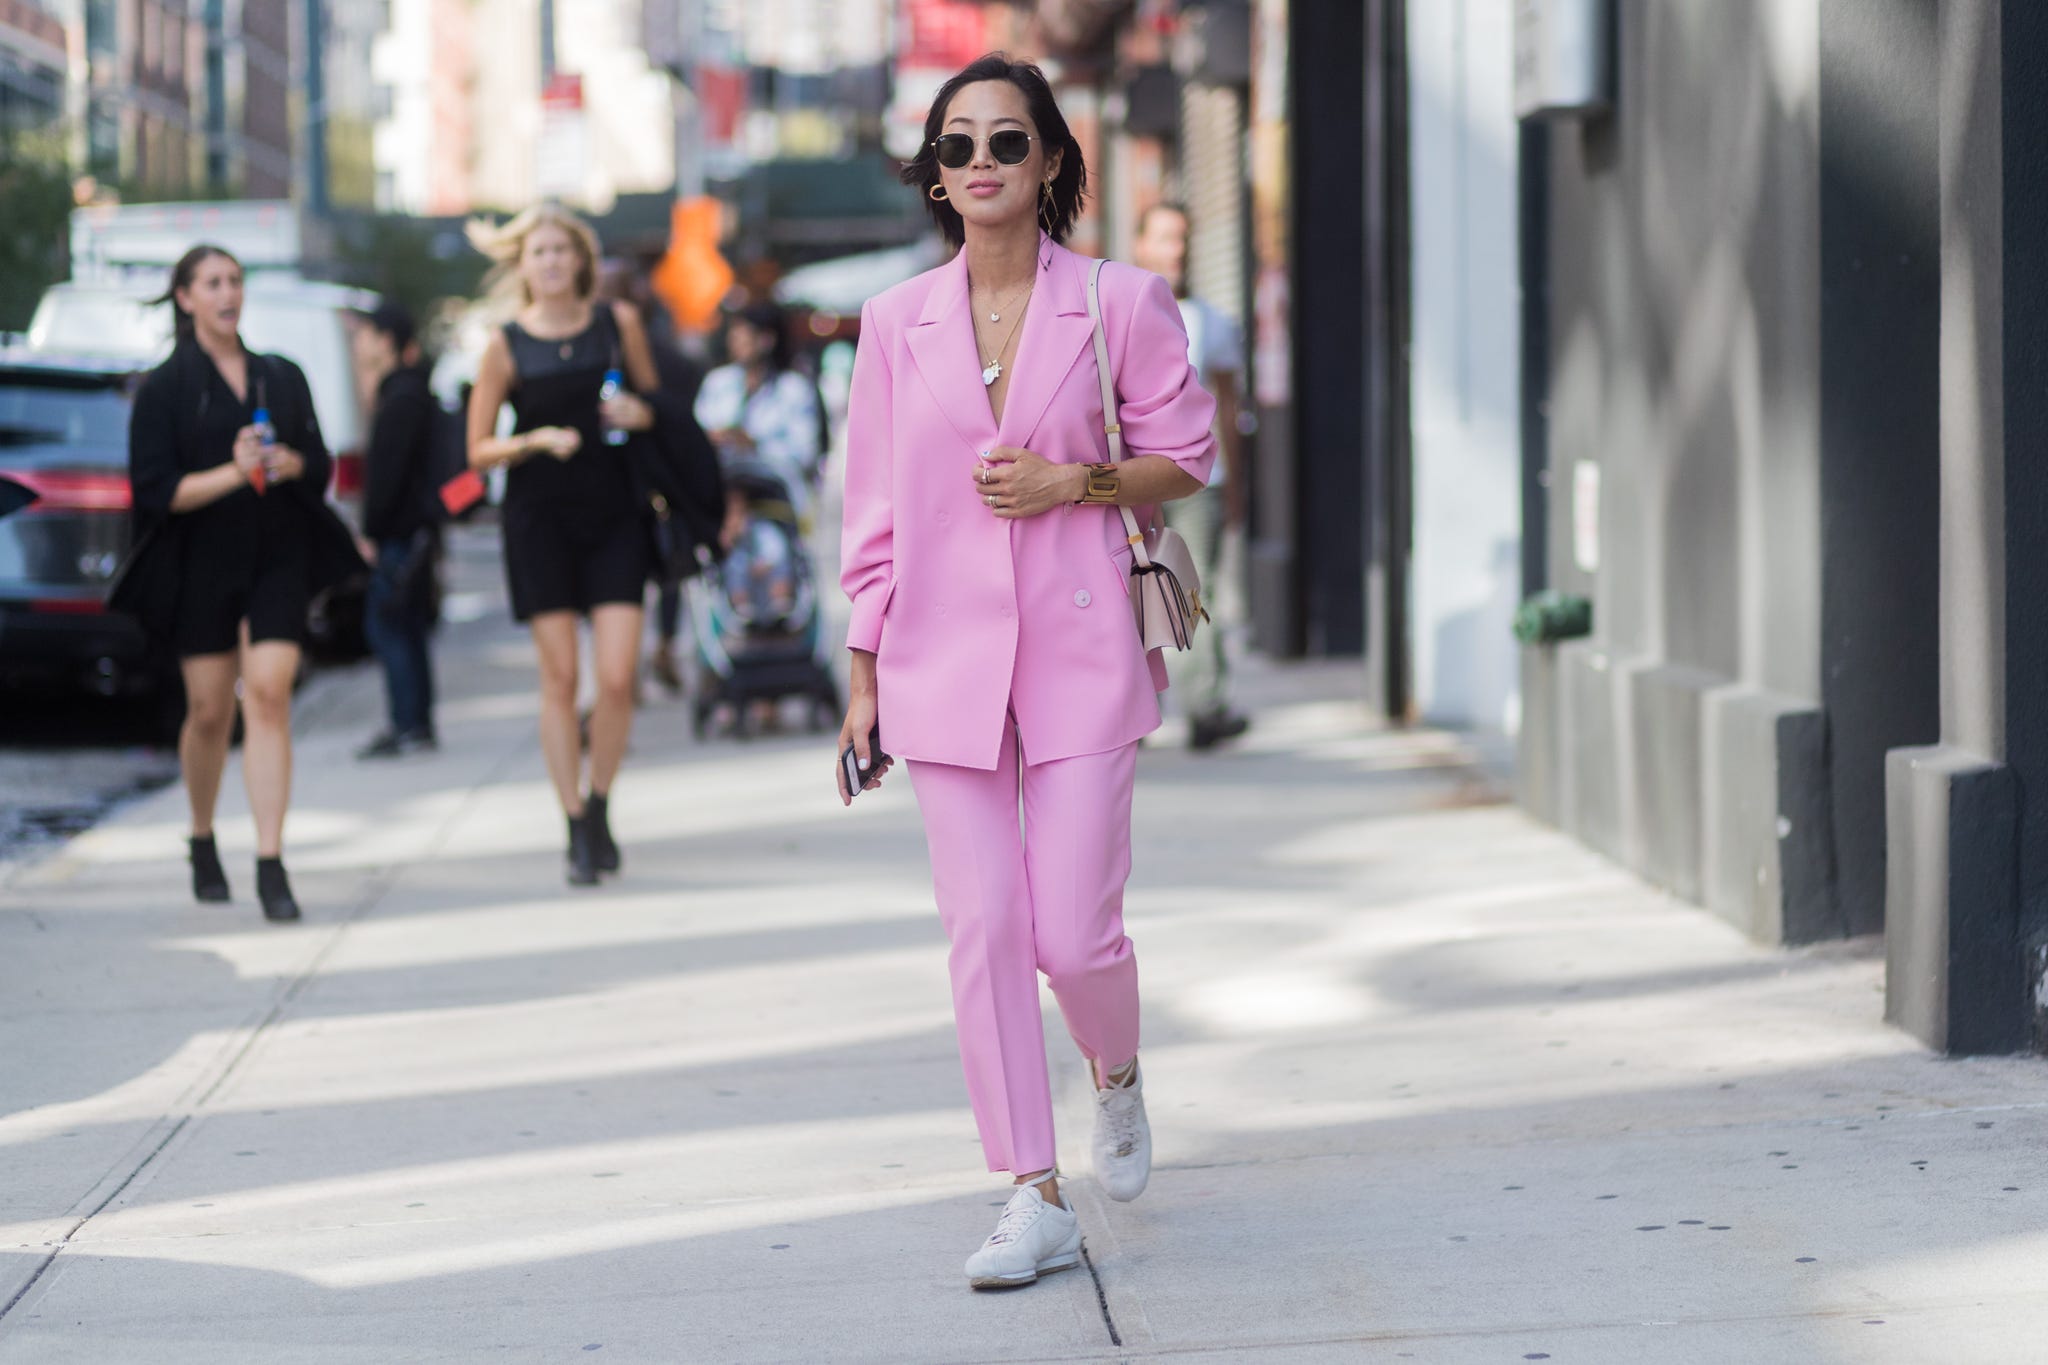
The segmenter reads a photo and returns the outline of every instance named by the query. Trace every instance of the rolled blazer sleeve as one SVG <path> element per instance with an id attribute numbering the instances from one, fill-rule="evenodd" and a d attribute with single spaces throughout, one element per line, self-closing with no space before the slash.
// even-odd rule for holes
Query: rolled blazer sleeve
<path id="1" fill-rule="evenodd" d="M 847 418 L 841 585 L 851 603 L 847 648 L 873 652 L 878 650 L 883 616 L 894 575 L 892 472 L 893 458 L 892 387 L 886 339 L 881 335 L 870 304 L 863 306 L 861 331 L 852 375 Z"/>
<path id="2" fill-rule="evenodd" d="M 1122 436 L 1128 455 L 1166 455 L 1202 484 L 1207 483 L 1218 451 L 1213 430 L 1216 406 L 1189 359 L 1189 341 L 1176 299 L 1163 277 L 1142 271 L 1143 281 L 1115 363 Z"/>

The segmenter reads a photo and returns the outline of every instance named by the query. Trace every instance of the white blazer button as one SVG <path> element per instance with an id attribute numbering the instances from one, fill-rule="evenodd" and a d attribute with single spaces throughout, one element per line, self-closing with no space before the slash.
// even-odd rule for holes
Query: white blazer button
<path id="1" fill-rule="evenodd" d="M 1075 606 L 1084 608 L 1090 605 L 1092 600 L 1091 594 L 1086 590 L 1079 590 L 1074 595 Z"/>

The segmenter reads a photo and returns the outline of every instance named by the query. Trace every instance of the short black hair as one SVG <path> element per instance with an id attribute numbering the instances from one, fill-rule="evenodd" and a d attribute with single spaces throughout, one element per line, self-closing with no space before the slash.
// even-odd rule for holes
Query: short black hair
<path id="1" fill-rule="evenodd" d="M 1064 243 L 1083 208 L 1087 189 L 1087 173 L 1082 152 L 1056 102 L 1048 78 L 1036 64 L 1012 61 L 1006 53 L 998 52 L 983 55 L 943 84 L 932 101 L 918 155 L 901 169 L 901 182 L 920 191 L 928 211 L 947 240 L 956 246 L 964 244 L 964 221 L 951 203 L 931 197 L 930 190 L 941 182 L 934 144 L 943 129 L 949 103 L 962 87 L 986 81 L 1007 81 L 1023 93 L 1043 151 L 1048 158 L 1060 153 L 1060 169 L 1051 184 L 1050 207 L 1041 206 L 1040 223 L 1055 242 Z"/>
<path id="2" fill-rule="evenodd" d="M 777 373 L 791 369 L 794 364 L 794 350 L 789 331 L 787 315 L 779 305 L 768 299 L 755 299 L 729 311 L 726 322 L 742 322 L 768 335 L 771 341 L 769 367 Z"/>
<path id="3" fill-rule="evenodd" d="M 401 304 L 387 300 L 379 303 L 373 308 L 359 313 L 365 324 L 389 338 L 397 352 L 402 353 L 416 337 L 417 329 L 412 315 Z"/>

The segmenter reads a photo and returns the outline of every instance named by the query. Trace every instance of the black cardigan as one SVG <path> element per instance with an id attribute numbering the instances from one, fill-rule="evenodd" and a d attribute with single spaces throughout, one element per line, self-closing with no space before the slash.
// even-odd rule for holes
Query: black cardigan
<path id="1" fill-rule="evenodd" d="M 108 605 L 136 617 L 153 637 L 167 637 L 175 625 L 185 556 L 184 539 L 190 517 L 169 511 L 177 486 L 185 475 L 216 467 L 231 458 L 230 450 L 205 437 L 207 421 L 218 427 L 221 414 L 208 412 L 213 365 L 192 336 L 181 337 L 169 358 L 146 377 L 137 392 L 130 424 L 130 480 L 133 498 L 133 549 L 108 589 Z M 317 594 L 367 572 L 352 535 L 324 497 L 332 467 L 303 372 L 287 358 L 249 355 L 250 383 L 261 383 L 278 440 L 304 457 L 305 473 L 265 495 L 285 497 L 300 514 L 307 543 L 311 591 Z"/>

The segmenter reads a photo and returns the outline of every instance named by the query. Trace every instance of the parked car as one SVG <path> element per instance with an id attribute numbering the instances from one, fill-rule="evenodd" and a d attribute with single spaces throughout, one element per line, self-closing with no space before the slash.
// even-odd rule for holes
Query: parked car
<path id="1" fill-rule="evenodd" d="M 131 500 L 127 456 L 130 403 L 141 374 L 136 366 L 13 348 L 0 350 L 0 680 L 12 685 L 82 686 L 105 695 L 152 691 L 163 679 L 136 622 L 105 608 L 102 594 L 129 545 Z"/>
<path id="2" fill-rule="evenodd" d="M 362 447 L 367 435 L 350 341 L 350 312 L 375 308 L 379 297 L 372 292 L 304 278 L 290 271 L 250 270 L 246 278 L 241 330 L 246 345 L 259 352 L 280 354 L 297 363 L 306 374 L 324 437 L 335 458 L 334 496 L 347 498 L 359 495 L 362 482 Z M 163 288 L 164 272 L 131 272 L 104 280 L 64 282 L 49 288 L 40 301 L 27 333 L 29 347 L 58 354 L 124 362 L 146 371 L 168 355 L 172 338 L 171 314 L 167 305 L 149 303 Z"/>

